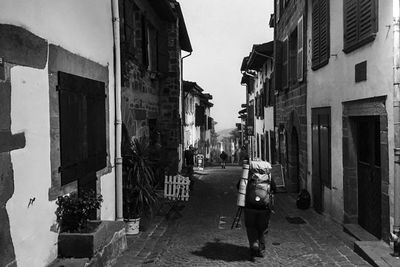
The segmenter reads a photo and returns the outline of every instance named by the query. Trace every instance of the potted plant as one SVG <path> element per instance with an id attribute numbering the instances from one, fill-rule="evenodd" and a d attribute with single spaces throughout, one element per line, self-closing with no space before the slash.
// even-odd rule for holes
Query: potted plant
<path id="1" fill-rule="evenodd" d="M 101 207 L 103 199 L 101 195 L 97 196 L 95 192 L 91 191 L 85 191 L 79 197 L 77 192 L 73 192 L 69 194 L 62 196 L 58 196 L 56 203 L 58 206 L 55 212 L 57 218 L 57 222 L 59 226 L 60 232 L 67 232 L 71 233 L 84 232 L 89 232 L 93 230 L 94 224 L 88 224 L 90 216 L 90 214 L 94 212 Z"/>
<path id="2" fill-rule="evenodd" d="M 145 139 L 140 140 L 134 139 L 133 141 L 123 142 L 124 148 L 122 149 L 123 153 L 123 189 L 124 211 L 124 216 L 126 223 L 126 234 L 137 234 L 139 231 L 140 216 L 152 214 L 153 208 L 157 202 L 157 194 L 155 188 L 156 182 L 149 154 L 148 143 Z"/>

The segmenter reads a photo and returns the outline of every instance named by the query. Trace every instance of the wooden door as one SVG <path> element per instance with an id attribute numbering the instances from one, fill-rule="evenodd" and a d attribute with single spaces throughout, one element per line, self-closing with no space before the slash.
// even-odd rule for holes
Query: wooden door
<path id="1" fill-rule="evenodd" d="M 379 117 L 366 117 L 357 119 L 357 151 L 358 195 L 358 223 L 369 232 L 379 238 L 381 237 L 381 197 L 380 146 L 380 140 Z"/>
<path id="2" fill-rule="evenodd" d="M 331 188 L 331 123 L 330 108 L 319 108 L 317 109 L 312 109 L 312 185 L 313 205 L 315 210 L 320 213 L 324 211 L 324 187 Z"/>

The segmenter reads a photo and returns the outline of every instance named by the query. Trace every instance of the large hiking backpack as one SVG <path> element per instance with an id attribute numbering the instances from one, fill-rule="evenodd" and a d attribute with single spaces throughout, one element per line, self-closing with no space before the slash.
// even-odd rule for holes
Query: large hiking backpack
<path id="1" fill-rule="evenodd" d="M 252 173 L 248 181 L 246 192 L 246 207 L 258 209 L 264 209 L 268 208 L 271 203 L 271 197 L 272 199 L 271 190 L 271 183 L 270 174 L 256 174 Z"/>

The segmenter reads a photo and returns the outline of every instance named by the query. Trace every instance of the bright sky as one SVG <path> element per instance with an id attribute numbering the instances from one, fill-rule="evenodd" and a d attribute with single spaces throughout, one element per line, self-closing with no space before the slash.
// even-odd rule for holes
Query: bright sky
<path id="1" fill-rule="evenodd" d="M 211 115 L 217 122 L 216 131 L 235 127 L 235 123 L 239 122 L 238 115 L 242 103 L 246 101 L 245 87 L 240 85 L 241 76 L 240 69 L 243 57 L 247 56 L 251 50 L 253 45 L 273 41 L 273 29 L 268 27 L 270 16 L 273 12 L 273 1 L 269 0 L 177 0 L 181 5 L 187 28 L 193 49 L 192 55 L 184 60 L 184 79 L 195 82 L 204 89 L 204 93 L 212 93 L 214 106 L 211 110 Z"/>

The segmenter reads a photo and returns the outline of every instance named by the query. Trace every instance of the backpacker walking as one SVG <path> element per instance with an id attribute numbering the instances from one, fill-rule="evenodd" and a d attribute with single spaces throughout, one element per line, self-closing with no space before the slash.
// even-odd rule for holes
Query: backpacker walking
<path id="1" fill-rule="evenodd" d="M 265 253 L 265 234 L 267 234 L 271 212 L 273 208 L 273 195 L 276 191 L 276 185 L 270 174 L 271 166 L 267 161 L 251 161 L 246 190 L 244 214 L 244 218 L 248 240 L 249 242 L 251 259 L 254 260 L 254 257 L 264 257 Z"/>
<path id="2" fill-rule="evenodd" d="M 222 151 L 222 153 L 220 155 L 221 162 L 221 166 L 224 170 L 226 167 L 226 162 L 228 155 L 224 152 L 226 151 Z"/>

